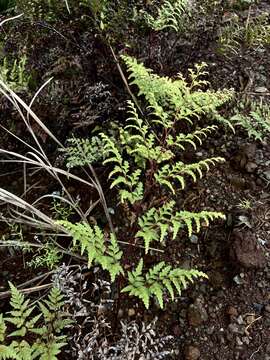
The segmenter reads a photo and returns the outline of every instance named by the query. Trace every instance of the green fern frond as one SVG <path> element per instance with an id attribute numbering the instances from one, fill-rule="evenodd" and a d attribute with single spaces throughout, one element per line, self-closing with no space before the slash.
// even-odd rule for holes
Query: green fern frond
<path id="1" fill-rule="evenodd" d="M 184 14 L 187 10 L 188 0 L 177 0 L 175 1 L 165 0 L 162 6 L 158 9 L 158 13 L 157 17 L 153 17 L 153 16 L 145 12 L 143 12 L 146 21 L 151 28 L 156 31 L 159 31 L 170 28 L 178 32 L 182 29 L 183 25 L 183 20 Z"/>
<path id="2" fill-rule="evenodd" d="M 112 281 L 114 281 L 116 275 L 118 275 L 123 272 L 120 262 L 122 256 L 122 252 L 119 247 L 116 239 L 112 234 L 110 240 L 110 244 L 106 247 L 105 235 L 98 226 L 91 227 L 88 223 L 76 223 L 74 224 L 68 221 L 61 220 L 56 222 L 57 224 L 62 226 L 66 229 L 73 239 L 73 244 L 75 247 L 78 243 L 80 247 L 82 256 L 86 252 L 88 259 L 88 267 L 90 268 L 93 262 L 100 264 L 103 269 L 109 271 Z"/>
<path id="3" fill-rule="evenodd" d="M 3 314 L 0 314 L 0 342 L 3 342 L 5 338 L 6 330 L 7 329 L 3 316 Z"/>
<path id="4" fill-rule="evenodd" d="M 185 150 L 185 147 L 186 146 L 182 145 L 187 143 L 192 145 L 196 151 L 197 147 L 196 142 L 198 142 L 201 146 L 203 142 L 203 138 L 207 138 L 207 137 L 211 132 L 216 130 L 218 126 L 214 125 L 211 125 L 204 128 L 197 130 L 192 133 L 186 134 L 178 134 L 174 140 L 173 135 L 169 135 L 167 139 L 167 144 L 170 146 L 174 147 L 178 147 L 182 150 Z"/>
<path id="5" fill-rule="evenodd" d="M 180 73 L 175 81 L 167 77 L 154 74 L 151 69 L 147 69 L 144 65 L 140 63 L 135 59 L 128 56 L 122 56 L 130 74 L 131 84 L 136 85 L 139 89 L 139 96 L 143 95 L 157 118 L 156 122 L 166 128 L 171 128 L 176 120 L 180 121 L 182 120 L 187 121 L 192 124 L 194 119 L 206 113 L 210 118 L 215 119 L 218 115 L 217 109 L 232 98 L 233 92 L 228 90 L 220 91 L 201 91 L 200 86 L 206 83 L 201 77 L 205 75 L 205 64 L 197 65 L 193 71 L 191 69 L 190 74 L 192 82 L 190 86 L 188 82 Z"/>
<path id="6" fill-rule="evenodd" d="M 164 308 L 163 297 L 167 290 L 173 301 L 175 294 L 175 290 L 180 296 L 183 289 L 186 289 L 189 283 L 200 277 L 203 278 L 207 278 L 206 274 L 197 270 L 173 269 L 170 265 L 166 265 L 165 262 L 161 262 L 151 268 L 145 276 L 143 274 L 143 261 L 141 260 L 134 272 L 128 272 L 128 277 L 129 285 L 122 289 L 122 292 L 128 292 L 131 296 L 135 296 L 142 300 L 146 308 L 149 309 L 150 299 L 152 297 L 156 297 L 161 308 Z"/>
<path id="7" fill-rule="evenodd" d="M 68 147 L 59 150 L 65 153 L 66 161 L 66 165 L 68 169 L 79 166 L 84 166 L 99 161 L 103 160 L 105 155 L 103 149 L 104 144 L 101 138 L 97 136 L 94 136 L 89 139 L 73 138 L 68 139 Z"/>
<path id="8" fill-rule="evenodd" d="M 193 164 L 185 164 L 179 161 L 172 165 L 166 164 L 154 175 L 157 182 L 161 185 L 165 186 L 171 190 L 173 194 L 175 194 L 174 183 L 179 181 L 182 191 L 185 187 L 185 180 L 184 176 L 190 176 L 195 183 L 197 181 L 197 177 L 202 178 L 203 174 L 203 170 L 209 171 L 210 165 L 214 165 L 218 162 L 222 162 L 226 160 L 220 157 L 212 157 L 214 158 L 205 159 Z"/>
<path id="9" fill-rule="evenodd" d="M 209 224 L 209 221 L 212 221 L 216 219 L 226 219 L 225 215 L 219 212 L 203 211 L 197 213 L 185 211 L 179 211 L 181 212 L 176 212 L 172 220 L 173 234 L 173 238 L 176 238 L 177 234 L 179 230 L 179 225 L 180 223 L 180 227 L 186 226 L 188 230 L 188 234 L 190 238 L 193 232 L 200 232 L 201 226 L 201 222 L 205 222 L 206 226 L 210 225 Z M 195 225 L 195 230 L 194 228 Z"/>
<path id="10" fill-rule="evenodd" d="M 138 224 L 140 228 L 136 234 L 136 237 L 144 239 L 145 252 L 148 253 L 151 242 L 156 241 L 163 242 L 168 234 L 172 232 L 172 238 L 175 239 L 180 229 L 184 228 L 185 225 L 188 230 L 188 235 L 191 236 L 193 232 L 199 232 L 201 228 L 201 222 L 205 222 L 208 227 L 210 220 L 221 219 L 225 218 L 224 214 L 217 212 L 202 211 L 198 213 L 185 211 L 173 212 L 173 209 L 175 205 L 175 201 L 170 201 L 158 209 L 152 208 L 144 215 L 138 219 Z"/>

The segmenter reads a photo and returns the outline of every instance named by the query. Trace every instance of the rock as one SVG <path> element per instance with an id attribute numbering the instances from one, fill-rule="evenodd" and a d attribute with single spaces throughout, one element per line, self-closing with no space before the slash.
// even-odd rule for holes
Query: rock
<path id="1" fill-rule="evenodd" d="M 232 260 L 241 266 L 247 268 L 264 268 L 266 264 L 266 258 L 263 250 L 256 238 L 255 234 L 248 230 L 249 231 L 242 232 L 238 230 L 234 230 L 232 236 L 232 245 L 230 251 L 230 256 Z"/>
<path id="2" fill-rule="evenodd" d="M 135 309 L 131 308 L 128 310 L 128 316 L 131 317 L 135 316 L 136 312 Z"/>
<path id="3" fill-rule="evenodd" d="M 194 303 L 195 304 L 191 304 L 188 309 L 188 321 L 191 326 L 197 327 L 201 325 L 208 320 L 208 315 L 206 310 L 203 305 L 202 300 L 199 298 L 197 298 Z"/>
<path id="4" fill-rule="evenodd" d="M 198 244 L 198 236 L 197 236 L 193 234 L 190 236 L 190 242 L 194 244 Z"/>
<path id="5" fill-rule="evenodd" d="M 269 90 L 265 87 L 264 87 L 260 86 L 262 87 L 257 87 L 255 88 L 255 92 L 260 93 L 267 93 L 268 91 Z"/>
<path id="6" fill-rule="evenodd" d="M 256 163 L 252 162 L 247 162 L 246 167 L 245 165 L 245 170 L 249 173 L 254 173 L 258 166 Z"/>
<path id="7" fill-rule="evenodd" d="M 235 307 L 231 306 L 229 306 L 227 310 L 227 314 L 231 316 L 232 317 L 237 317 L 238 313 L 237 309 Z"/>
<path id="8" fill-rule="evenodd" d="M 265 306 L 265 311 L 270 313 L 270 304 L 268 305 Z"/>
<path id="9" fill-rule="evenodd" d="M 200 357 L 200 350 L 196 347 L 191 345 L 187 347 L 186 346 L 185 353 L 185 360 L 198 360 Z"/>

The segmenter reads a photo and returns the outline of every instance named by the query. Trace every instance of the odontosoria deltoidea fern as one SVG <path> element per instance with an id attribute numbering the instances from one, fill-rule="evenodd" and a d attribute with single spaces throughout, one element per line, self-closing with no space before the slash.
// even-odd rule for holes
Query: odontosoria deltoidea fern
<path id="1" fill-rule="evenodd" d="M 10 303 L 12 310 L 6 314 L 0 314 L 0 359 L 29 360 L 35 359 L 46 360 L 57 360 L 57 355 L 61 352 L 61 348 L 66 344 L 66 337 L 60 334 L 64 328 L 72 322 L 63 310 L 64 303 L 63 298 L 58 288 L 52 288 L 48 296 L 47 300 L 38 303 L 38 306 L 31 304 L 29 299 L 26 300 L 24 295 L 19 291 L 10 282 L 11 298 Z"/>
<path id="2" fill-rule="evenodd" d="M 147 272 L 145 276 L 143 273 L 143 261 L 142 258 L 134 271 L 128 273 L 129 285 L 122 290 L 122 292 L 127 292 L 131 295 L 139 297 L 143 302 L 146 308 L 149 308 L 149 301 L 152 296 L 156 297 L 161 308 L 163 308 L 163 300 L 164 292 L 168 291 L 172 300 L 174 299 L 175 288 L 178 294 L 181 295 L 181 291 L 186 288 L 189 282 L 193 282 L 195 278 L 203 277 L 207 277 L 204 273 L 197 270 L 187 270 L 178 268 L 174 269 L 170 265 L 166 265 L 165 262 L 161 262 L 156 265 Z"/>
<path id="3" fill-rule="evenodd" d="M 154 295 L 163 308 L 163 296 L 166 291 L 174 299 L 174 287 L 178 294 L 195 278 L 207 276 L 198 270 L 173 269 L 172 264 L 159 263 L 151 269 L 143 270 L 143 259 L 150 249 L 157 248 L 162 251 L 165 245 L 169 246 L 169 241 L 177 241 L 179 232 L 187 230 L 188 236 L 200 231 L 202 223 L 207 226 L 211 220 L 224 219 L 224 215 L 219 212 L 205 210 L 193 212 L 176 206 L 177 198 L 188 185 L 198 180 L 216 164 L 224 161 L 223 157 L 212 157 L 190 163 L 184 161 L 183 152 L 187 149 L 196 150 L 206 137 L 218 129 L 216 124 L 208 124 L 204 127 L 198 127 L 198 121 L 202 117 L 209 121 L 220 120 L 218 108 L 232 97 L 231 91 L 202 91 L 208 84 L 202 77 L 206 75 L 205 64 L 197 65 L 195 70 L 190 70 L 190 80 L 179 74 L 176 80 L 157 75 L 130 57 L 123 56 L 132 80 L 131 84 L 138 87 L 139 93 L 148 103 L 144 114 L 140 116 L 133 102 L 128 102 L 128 117 L 125 126 L 113 132 L 103 133 L 99 135 L 103 145 L 104 160 L 103 164 L 109 167 L 110 188 L 117 192 L 120 205 L 118 217 L 124 216 L 125 224 L 118 228 L 115 234 L 109 234 L 100 227 L 82 223 L 73 224 L 66 221 L 56 222 L 64 230 L 73 237 L 74 245 L 79 245 L 82 254 L 87 255 L 89 265 L 98 264 L 110 273 L 112 282 L 118 277 L 122 278 L 121 283 L 129 282 L 122 290 L 143 300 L 147 308 L 150 300 Z M 140 245 L 143 249 L 135 259 L 136 270 L 126 273 L 124 264 L 129 260 L 124 256 L 128 244 L 132 246 Z M 126 245 L 122 247 L 115 236 L 119 236 Z"/>

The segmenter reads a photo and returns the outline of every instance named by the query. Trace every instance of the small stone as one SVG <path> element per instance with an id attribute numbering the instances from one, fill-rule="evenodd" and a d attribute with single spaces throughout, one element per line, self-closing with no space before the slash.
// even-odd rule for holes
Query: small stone
<path id="1" fill-rule="evenodd" d="M 237 346 L 241 346 L 239 347 L 243 346 L 243 343 L 239 337 L 236 337 L 236 342 Z"/>
<path id="2" fill-rule="evenodd" d="M 199 298 L 195 300 L 194 304 L 191 304 L 188 309 L 188 320 L 190 325 L 196 327 L 200 326 L 201 325 L 208 320 L 208 315 L 206 310 L 204 307 L 200 298 Z"/>
<path id="3" fill-rule="evenodd" d="M 265 306 L 265 311 L 270 313 L 270 304 L 269 304 Z"/>
<path id="4" fill-rule="evenodd" d="M 268 91 L 269 90 L 265 87 L 261 86 L 259 87 L 257 87 L 255 88 L 255 92 L 260 93 L 267 93 Z"/>
<path id="5" fill-rule="evenodd" d="M 255 316 L 253 315 L 248 315 L 245 320 L 246 320 L 246 323 L 249 324 L 253 323 L 255 320 Z"/>
<path id="6" fill-rule="evenodd" d="M 237 309 L 235 307 L 231 306 L 229 306 L 227 310 L 227 314 L 233 317 L 237 317 L 238 313 Z"/>
<path id="7" fill-rule="evenodd" d="M 252 162 L 248 162 L 245 167 L 245 168 L 248 173 L 254 173 L 257 168 L 258 167 L 256 163 Z"/>
<path id="8" fill-rule="evenodd" d="M 235 324 L 231 323 L 232 324 L 229 324 L 228 329 L 231 333 L 235 333 L 233 334 L 239 333 L 239 327 Z"/>
<path id="9" fill-rule="evenodd" d="M 239 275 L 235 275 L 237 276 L 234 276 L 233 281 L 238 285 L 242 285 L 243 284 L 243 280 Z"/>
<path id="10" fill-rule="evenodd" d="M 242 315 L 241 315 L 237 318 L 237 322 L 239 325 L 243 325 L 244 323 L 244 321 Z"/>
<path id="11" fill-rule="evenodd" d="M 194 244 L 198 244 L 198 236 L 197 236 L 193 234 L 190 236 L 190 242 Z"/>
<path id="12" fill-rule="evenodd" d="M 136 312 L 135 309 L 131 308 L 128 310 L 128 316 L 131 317 L 135 316 Z"/>
<path id="13" fill-rule="evenodd" d="M 198 360 L 200 356 L 200 351 L 197 347 L 193 346 L 189 345 L 191 346 L 188 346 L 185 350 L 185 360 Z"/>

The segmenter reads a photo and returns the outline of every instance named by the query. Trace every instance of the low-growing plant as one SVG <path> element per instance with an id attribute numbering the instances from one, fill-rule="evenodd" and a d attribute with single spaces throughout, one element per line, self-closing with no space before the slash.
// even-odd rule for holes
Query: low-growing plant
<path id="1" fill-rule="evenodd" d="M 249 137 L 253 139 L 262 141 L 265 137 L 269 135 L 270 131 L 270 109 L 269 105 L 258 102 L 253 102 L 248 106 L 244 106 L 246 105 L 240 103 L 239 110 L 236 114 L 231 117 L 231 122 L 235 125 L 233 126 L 238 126 L 244 129 L 247 133 Z"/>
<path id="2" fill-rule="evenodd" d="M 130 84 L 138 88 L 140 98 L 147 106 L 140 115 L 132 101 L 128 102 L 128 110 L 129 116 L 124 127 L 111 134 L 110 129 L 98 135 L 103 145 L 104 163 L 109 173 L 110 188 L 113 194 L 118 194 L 117 213 L 124 220 L 121 226 L 111 219 L 105 197 L 95 171 L 89 162 L 89 156 L 82 158 L 92 174 L 83 169 L 88 177 L 87 181 L 69 171 L 53 167 L 44 153 L 36 148 L 34 156 L 28 155 L 21 155 L 1 149 L 1 153 L 17 158 L 25 163 L 48 171 L 62 187 L 64 196 L 56 196 L 69 204 L 80 217 L 78 222 L 68 219 L 57 219 L 44 214 L 32 205 L 28 204 L 22 199 L 0 188 L 0 198 L 22 209 L 21 220 L 32 226 L 45 229 L 56 230 L 59 236 L 68 234 L 74 240 L 65 252 L 74 257 L 80 248 L 81 259 L 86 258 L 89 267 L 99 265 L 110 274 L 111 282 L 118 281 L 119 290 L 140 298 L 148 309 L 152 298 L 156 298 L 159 305 L 163 308 L 165 293 L 172 299 L 196 279 L 207 277 L 205 273 L 196 269 L 182 269 L 164 261 L 162 257 L 164 250 L 173 241 L 178 241 L 187 229 L 188 236 L 201 230 L 202 224 L 208 227 L 209 221 L 225 218 L 221 212 L 203 210 L 197 211 L 180 208 L 178 199 L 186 188 L 199 179 L 213 166 L 224 161 L 222 157 L 213 157 L 191 163 L 186 162 L 183 155 L 186 150 L 196 150 L 203 140 L 217 129 L 217 125 L 212 122 L 220 120 L 219 107 L 232 98 L 233 92 L 205 90 L 208 84 L 204 79 L 206 65 L 202 64 L 189 71 L 189 80 L 180 74 L 174 79 L 157 75 L 133 58 L 126 56 L 121 57 L 128 68 Z M 94 208 L 93 203 L 84 212 L 59 177 L 60 175 L 84 185 L 97 190 L 109 225 L 107 229 L 97 220 L 89 222 L 89 214 Z M 19 101 L 48 135 L 64 148 L 28 107 L 13 94 L 13 101 Z M 152 266 L 144 266 L 146 257 L 150 251 L 159 254 Z M 137 256 L 131 259 L 128 255 L 132 247 L 138 247 Z M 63 253 L 63 248 L 55 239 L 54 244 Z M 200 123 L 208 123 L 203 127 L 198 127 Z"/>
<path id="3" fill-rule="evenodd" d="M 218 40 L 218 48 L 219 52 L 229 55 L 232 54 L 236 55 L 243 48 L 260 48 L 270 44 L 270 35 L 269 14 L 264 13 L 260 15 L 255 17 L 248 17 L 248 18 L 245 24 L 240 23 L 238 16 L 233 17 L 230 21 L 220 32 Z"/>
<path id="4" fill-rule="evenodd" d="M 11 89 L 18 92 L 23 90 L 27 90 L 28 89 L 28 85 L 31 77 L 27 72 L 26 67 L 27 58 L 24 54 L 19 61 L 16 59 L 12 62 L 9 61 L 7 57 L 4 57 L 1 64 L 0 65 L 0 76 L 1 80 L 7 84 Z"/>
<path id="5" fill-rule="evenodd" d="M 177 32 L 183 30 L 187 17 L 189 6 L 189 2 L 186 0 L 178 0 L 174 1 L 168 0 L 164 0 L 161 5 L 157 7 L 157 14 L 158 15 L 154 16 L 144 10 L 141 11 L 141 13 L 144 17 L 147 23 L 153 30 L 158 31 L 168 29 L 172 29 Z"/>
<path id="6" fill-rule="evenodd" d="M 104 133 L 100 134 L 104 147 L 105 157 L 104 164 L 108 164 L 112 167 L 109 177 L 111 181 L 111 189 L 117 189 L 120 203 L 126 211 L 125 217 L 131 220 L 128 243 L 142 245 L 146 255 L 154 243 L 165 247 L 169 241 L 175 240 L 182 229 L 187 228 L 189 236 L 200 231 L 202 222 L 209 224 L 209 220 L 224 218 L 222 213 L 210 211 L 193 212 L 185 210 L 178 211 L 174 200 L 186 186 L 188 177 L 194 181 L 202 177 L 204 171 L 209 171 L 211 166 L 224 160 L 219 157 L 211 158 L 188 164 L 183 162 L 181 154 L 187 146 L 196 148 L 208 134 L 216 130 L 216 125 L 211 125 L 185 133 L 179 131 L 181 127 L 194 124 L 199 117 L 208 115 L 212 120 L 217 113 L 217 109 L 233 95 L 229 92 L 200 91 L 200 87 L 207 85 L 206 81 L 201 78 L 205 73 L 205 65 L 197 66 L 196 71 L 190 70 L 190 84 L 180 75 L 174 80 L 156 75 L 132 58 L 122 56 L 130 71 L 131 84 L 139 87 L 139 94 L 145 97 L 149 106 L 148 114 L 141 118 L 132 102 L 128 103 L 129 115 L 127 125 L 112 137 Z M 128 272 L 128 284 L 122 291 L 141 298 L 148 309 L 151 297 L 155 296 L 162 308 L 164 294 L 167 290 L 173 300 L 175 289 L 178 295 L 187 284 L 197 278 L 207 276 L 202 272 L 194 269 L 188 270 L 176 268 L 163 262 L 159 262 L 145 273 L 143 269 L 143 254 L 135 270 Z M 89 261 L 89 267 L 94 261 L 110 272 L 112 281 L 119 276 L 126 276 L 121 261 L 125 253 L 120 249 L 114 233 L 108 235 L 97 225 L 93 227 L 85 223 L 71 223 L 67 221 L 57 222 L 70 233 L 75 243 L 79 242 L 82 254 L 86 253 Z"/>
<path id="7" fill-rule="evenodd" d="M 56 288 L 52 288 L 46 300 L 38 302 L 38 306 L 30 303 L 30 299 L 25 299 L 25 297 L 14 285 L 10 283 L 11 298 L 10 303 L 12 310 L 4 314 L 0 314 L 0 359 L 29 360 L 35 359 L 46 360 L 56 360 L 58 355 L 66 344 L 66 337 L 63 333 L 64 328 L 71 323 L 67 313 L 63 312 L 64 303 L 62 293 Z"/>

